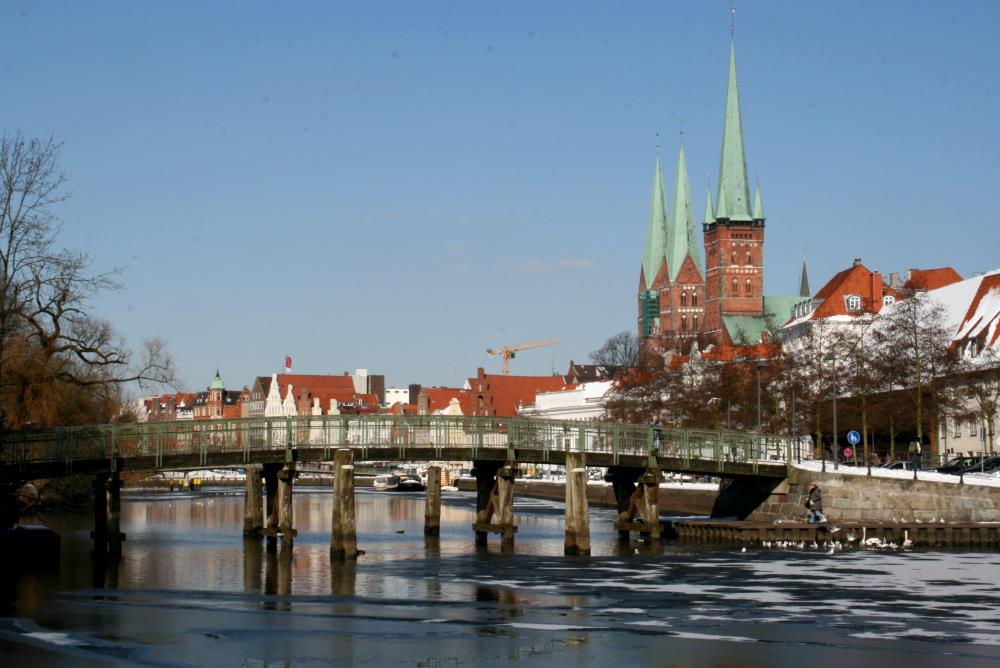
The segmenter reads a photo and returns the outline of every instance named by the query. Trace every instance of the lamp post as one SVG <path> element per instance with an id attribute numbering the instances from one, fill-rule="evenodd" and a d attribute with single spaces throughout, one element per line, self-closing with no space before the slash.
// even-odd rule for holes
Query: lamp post
<path id="1" fill-rule="evenodd" d="M 763 456 L 762 447 L 762 420 L 761 397 L 761 386 L 760 377 L 762 368 L 766 367 L 767 363 L 763 360 L 757 360 L 756 365 L 757 399 L 757 428 L 758 450 L 758 458 Z"/>
<path id="2" fill-rule="evenodd" d="M 839 466 L 839 448 L 837 422 L 837 380 L 836 365 L 835 362 L 833 366 L 834 372 L 834 379 L 832 391 L 833 395 L 832 399 L 833 423 L 832 456 L 833 456 L 834 470 L 838 470 Z"/>

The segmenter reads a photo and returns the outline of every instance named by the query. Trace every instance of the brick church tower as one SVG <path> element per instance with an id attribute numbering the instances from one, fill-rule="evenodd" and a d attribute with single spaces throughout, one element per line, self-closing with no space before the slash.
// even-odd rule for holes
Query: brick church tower
<path id="1" fill-rule="evenodd" d="M 721 343 L 731 343 L 723 316 L 741 316 L 762 317 L 765 313 L 763 277 L 765 217 L 758 185 L 752 210 L 750 202 L 736 71 L 735 44 L 731 48 L 723 139 L 718 184 L 717 204 L 713 214 L 710 194 L 703 226 L 706 262 L 705 315 L 703 330 L 708 339 Z"/>

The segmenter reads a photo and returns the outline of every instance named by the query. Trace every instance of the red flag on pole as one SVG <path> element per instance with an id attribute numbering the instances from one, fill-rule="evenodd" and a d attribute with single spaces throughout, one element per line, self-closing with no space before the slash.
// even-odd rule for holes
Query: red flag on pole
<path id="1" fill-rule="evenodd" d="M 286 354 L 285 359 L 285 365 L 286 371 L 290 371 L 292 367 L 292 357 Z"/>

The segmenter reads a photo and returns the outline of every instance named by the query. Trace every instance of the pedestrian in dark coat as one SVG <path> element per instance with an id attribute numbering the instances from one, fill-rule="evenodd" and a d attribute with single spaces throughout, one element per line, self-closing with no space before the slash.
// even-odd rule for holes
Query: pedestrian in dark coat
<path id="1" fill-rule="evenodd" d="M 810 512 L 808 523 L 821 523 L 827 521 L 823 513 L 822 497 L 820 489 L 816 483 L 811 483 L 809 487 L 805 503 L 806 507 Z"/>

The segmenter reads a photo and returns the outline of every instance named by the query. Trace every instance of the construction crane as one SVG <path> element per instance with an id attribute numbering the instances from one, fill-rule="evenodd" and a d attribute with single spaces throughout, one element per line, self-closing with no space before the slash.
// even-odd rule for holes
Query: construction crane
<path id="1" fill-rule="evenodd" d="M 553 345 L 559 342 L 555 339 L 548 339 L 544 340 L 534 341 L 505 346 L 495 349 L 486 349 L 488 354 L 494 356 L 502 356 L 503 361 L 502 374 L 509 374 L 509 361 L 515 357 L 517 352 Z"/>

